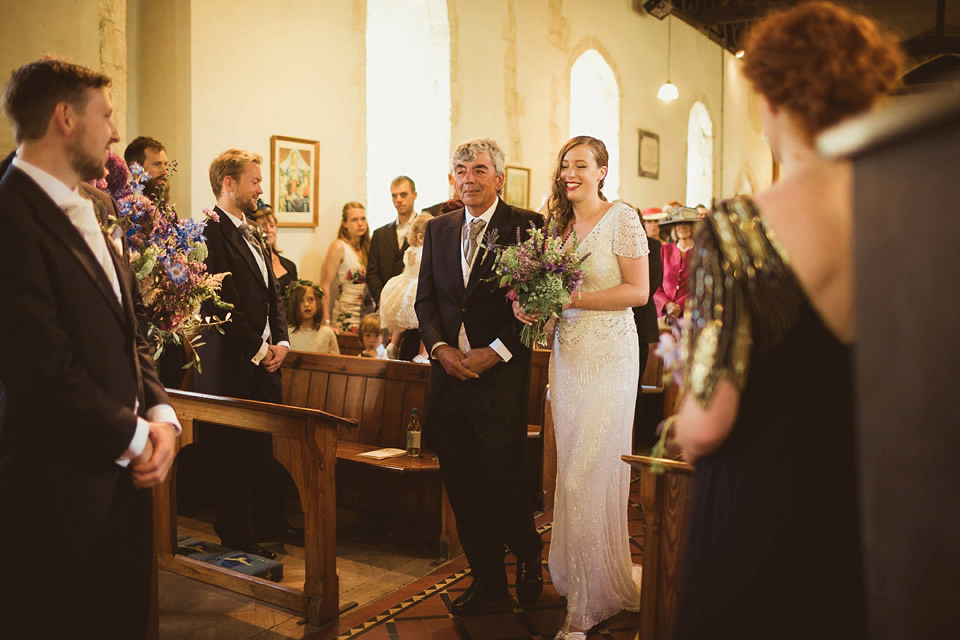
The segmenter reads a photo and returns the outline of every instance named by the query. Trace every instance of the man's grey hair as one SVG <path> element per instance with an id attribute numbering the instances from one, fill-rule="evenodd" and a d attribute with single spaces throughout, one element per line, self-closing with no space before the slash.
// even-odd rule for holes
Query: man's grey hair
<path id="1" fill-rule="evenodd" d="M 505 160 L 503 151 L 495 140 L 491 138 L 476 138 L 460 143 L 452 154 L 451 170 L 455 174 L 456 164 L 463 162 L 471 162 L 475 160 L 480 153 L 488 152 L 493 162 L 496 175 L 503 176 L 505 173 Z"/>

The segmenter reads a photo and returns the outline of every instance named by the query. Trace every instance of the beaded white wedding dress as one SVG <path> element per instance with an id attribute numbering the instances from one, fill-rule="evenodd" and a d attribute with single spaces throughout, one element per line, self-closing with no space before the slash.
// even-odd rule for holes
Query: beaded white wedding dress
<path id="1" fill-rule="evenodd" d="M 606 311 L 572 309 L 564 311 L 558 323 L 548 372 L 557 446 L 557 482 L 548 570 L 557 592 L 567 597 L 567 626 L 585 630 L 622 610 L 639 610 L 639 567 L 632 567 L 629 545 L 627 514 L 630 469 L 620 456 L 631 453 L 634 410 L 639 374 L 638 338 L 632 310 Z M 600 291 L 623 283 L 617 255 L 636 258 L 648 254 L 649 248 L 637 211 L 617 201 L 586 236 L 580 240 L 579 254 L 590 254 L 584 264 L 586 274 L 581 292 Z"/>

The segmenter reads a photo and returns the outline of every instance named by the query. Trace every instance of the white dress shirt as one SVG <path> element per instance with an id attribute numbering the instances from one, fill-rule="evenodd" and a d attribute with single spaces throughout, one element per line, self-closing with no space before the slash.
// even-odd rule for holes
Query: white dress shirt
<path id="1" fill-rule="evenodd" d="M 71 190 L 57 178 L 15 155 L 12 164 L 31 178 L 53 201 L 59 207 L 64 210 L 70 221 L 81 235 L 100 265 L 108 279 L 122 306 L 122 298 L 117 273 L 95 212 L 93 202 L 81 195 L 77 187 Z M 175 425 L 178 435 L 182 430 L 173 407 L 166 404 L 158 404 L 146 410 L 147 420 L 138 416 L 136 429 L 126 451 L 116 462 L 120 466 L 127 466 L 131 460 L 139 456 L 145 447 L 149 432 L 148 420 L 152 422 L 167 422 Z M 132 403 L 134 414 L 138 408 L 138 399 L 134 398 Z"/>

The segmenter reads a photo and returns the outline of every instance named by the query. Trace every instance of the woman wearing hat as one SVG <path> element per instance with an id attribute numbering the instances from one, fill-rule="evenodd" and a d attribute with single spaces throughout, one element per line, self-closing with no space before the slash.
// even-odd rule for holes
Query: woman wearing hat
<path id="1" fill-rule="evenodd" d="M 663 276 L 661 285 L 653 295 L 659 317 L 663 317 L 669 321 L 682 316 L 685 303 L 688 296 L 687 277 L 690 260 L 693 254 L 690 250 L 694 248 L 693 229 L 694 224 L 700 221 L 696 210 L 688 207 L 677 207 L 668 211 L 666 217 L 658 222 L 660 227 L 671 229 L 676 242 L 675 244 L 665 243 L 661 244 L 661 255 L 663 266 Z"/>

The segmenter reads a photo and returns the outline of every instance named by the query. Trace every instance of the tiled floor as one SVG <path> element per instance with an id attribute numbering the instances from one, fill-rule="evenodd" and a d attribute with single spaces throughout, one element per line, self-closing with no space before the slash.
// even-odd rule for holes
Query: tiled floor
<path id="1" fill-rule="evenodd" d="M 310 640 L 353 640 L 441 639 L 482 640 L 534 638 L 553 638 L 564 619 L 564 601 L 554 590 L 546 570 L 544 592 L 537 604 L 529 608 L 512 607 L 475 616 L 459 618 L 449 614 L 448 605 L 470 584 L 465 559 L 461 556 L 369 603 L 343 613 L 337 622 L 319 629 L 304 624 L 300 617 L 235 594 L 165 573 L 161 577 L 161 636 L 162 640 L 199 639 L 244 639 L 271 640 L 285 638 L 300 638 Z M 622 612 L 601 624 L 590 633 L 591 638 L 635 638 L 639 623 L 638 613 Z M 633 493 L 629 511 L 633 564 L 641 563 L 643 532 L 642 513 Z M 365 584 L 382 592 L 394 588 L 389 577 L 378 578 L 375 574 Z M 548 514 L 537 520 L 545 542 L 549 546 L 551 528 Z M 355 571 L 339 558 L 342 585 L 346 581 L 343 574 Z M 508 556 L 508 579 L 512 581 L 514 576 L 513 556 Z M 354 589 L 361 588 L 365 581 L 358 576 Z M 406 560 L 397 557 L 394 563 L 405 564 Z"/>

